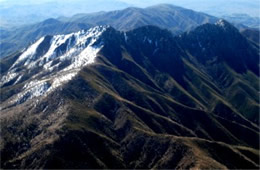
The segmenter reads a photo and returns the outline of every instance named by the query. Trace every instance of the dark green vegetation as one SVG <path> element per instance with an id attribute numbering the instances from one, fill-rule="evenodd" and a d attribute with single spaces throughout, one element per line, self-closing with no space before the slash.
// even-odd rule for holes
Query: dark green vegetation
<path id="1" fill-rule="evenodd" d="M 103 34 L 100 40 L 104 42 L 104 46 L 99 53 L 95 64 L 84 67 L 75 78 L 48 96 L 40 98 L 37 102 L 28 102 L 2 110 L 1 117 L 1 168 L 137 168 L 158 168 L 183 169 L 196 168 L 203 169 L 207 168 L 222 169 L 259 169 L 259 46 L 252 43 L 242 36 L 236 28 L 224 21 L 220 21 L 218 25 L 206 24 L 199 27 L 178 37 L 173 37 L 171 32 L 152 26 L 146 26 L 123 33 L 109 27 Z M 18 90 L 23 82 L 14 86 L 6 86 L 1 89 L 2 103 L 6 100 L 5 94 L 12 94 L 12 90 Z M 7 70 L 15 56 L 0 60 Z"/>

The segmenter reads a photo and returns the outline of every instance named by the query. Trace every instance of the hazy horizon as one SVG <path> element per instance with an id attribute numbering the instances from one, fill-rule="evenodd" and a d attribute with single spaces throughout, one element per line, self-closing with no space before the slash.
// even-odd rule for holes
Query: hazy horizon
<path id="1" fill-rule="evenodd" d="M 137 0 L 107 0 L 108 2 L 112 2 L 116 3 L 114 5 L 118 5 L 118 3 L 125 4 L 126 6 L 145 7 L 157 4 L 167 3 L 195 10 L 204 11 L 209 9 L 206 8 L 212 8 L 216 7 L 225 8 L 230 7 L 228 8 L 233 8 L 231 12 L 234 11 L 234 13 L 245 13 L 252 16 L 259 16 L 260 12 L 259 10 L 260 4 L 259 0 L 249 0 L 251 1 L 245 0 L 210 0 L 212 1 L 204 0 L 195 0 L 197 1 L 191 0 L 141 0 L 143 1 Z M 72 4 L 77 4 L 77 3 L 84 6 L 83 3 L 88 4 L 88 3 L 92 4 L 101 2 L 105 2 L 107 1 L 98 0 L 92 1 L 94 0 L 65 0 L 67 1 L 61 0 L 36 0 L 38 1 L 32 0 L 0 0 L 0 5 L 2 4 L 3 7 L 8 7 L 8 8 L 19 5 L 25 6 L 32 5 L 36 5 L 50 3 L 55 3 L 60 5 L 64 5 L 74 3 Z M 92 11 L 98 12 L 100 10 L 100 6 L 104 5 L 102 3 L 100 4 L 96 4 L 96 6 L 92 6 Z M 246 9 L 250 8 L 254 9 L 249 11 Z M 223 9 L 217 9 L 220 10 L 225 10 Z M 116 6 L 114 7 L 117 8 Z M 87 10 L 86 13 L 88 12 Z"/>
<path id="2" fill-rule="evenodd" d="M 246 14 L 252 17 L 259 17 L 259 9 L 260 5 L 258 0 L 228 0 L 230 1 L 222 0 L 196 0 L 196 4 L 194 0 L 141 0 L 143 1 L 137 0 L 78 0 L 36 0 L 0 0 L 0 27 L 5 28 L 35 23 L 50 18 L 66 17 L 70 17 L 76 14 L 81 13 L 90 13 L 102 11 L 120 10 L 129 7 L 141 7 L 141 8 L 164 3 L 170 4 L 190 9 L 197 11 L 206 13 L 214 16 L 219 17 L 226 15 L 231 15 L 237 13 L 242 14 Z"/>

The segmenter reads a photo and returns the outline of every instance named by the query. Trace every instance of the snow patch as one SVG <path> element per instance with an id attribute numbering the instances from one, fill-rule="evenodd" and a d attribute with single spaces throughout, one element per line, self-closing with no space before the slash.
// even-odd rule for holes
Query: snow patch
<path id="1" fill-rule="evenodd" d="M 60 86 L 69 81 L 75 76 L 76 76 L 77 72 L 73 72 L 71 73 L 65 73 L 62 75 L 55 77 L 53 81 L 49 90 L 47 91 L 49 92 L 53 91 L 55 89 Z"/>
<path id="2" fill-rule="evenodd" d="M 4 85 L 4 84 L 9 82 L 17 77 L 18 74 L 13 72 L 14 73 L 10 73 L 2 77 L 0 82 L 0 86 Z"/>
<path id="3" fill-rule="evenodd" d="M 37 81 L 33 81 L 25 85 L 23 89 L 24 89 L 23 92 L 18 94 L 16 98 L 13 102 L 18 103 L 20 103 L 19 104 L 24 102 L 35 97 L 43 96 L 49 88 L 50 86 L 50 84 L 45 81 L 35 82 Z"/>
<path id="4" fill-rule="evenodd" d="M 128 35 L 127 37 L 126 32 L 124 32 L 124 38 L 126 43 L 128 39 Z"/>
<path id="5" fill-rule="evenodd" d="M 84 30 L 78 32 L 65 35 L 57 35 L 53 36 L 50 42 L 50 47 L 48 51 L 42 56 L 38 58 L 34 58 L 37 48 L 44 39 L 44 37 L 41 38 L 27 49 L 22 54 L 9 70 L 8 74 L 2 77 L 0 84 L 5 83 L 17 78 L 15 84 L 19 82 L 23 75 L 15 72 L 18 64 L 22 65 L 23 63 L 28 70 L 33 69 L 41 69 L 36 73 L 32 75 L 29 82 L 25 84 L 21 92 L 15 96 L 11 102 L 19 104 L 31 99 L 41 96 L 45 96 L 57 88 L 70 81 L 74 77 L 75 77 L 81 68 L 87 65 L 94 63 L 96 58 L 97 54 L 103 46 L 103 42 L 96 43 L 101 34 L 107 29 L 107 26 L 98 26 L 90 29 L 86 31 Z M 60 55 L 56 53 L 58 47 L 66 42 L 68 41 L 64 54 Z M 59 68 L 61 64 L 63 69 L 59 70 L 53 68 Z M 47 73 L 45 78 L 40 75 L 43 74 Z M 40 79 L 36 77 L 42 77 Z"/>
<path id="6" fill-rule="evenodd" d="M 57 55 L 55 51 L 55 49 L 56 49 L 61 45 L 66 42 L 67 39 L 71 38 L 73 34 L 69 34 L 67 35 L 57 35 L 53 37 L 51 41 L 51 45 L 47 53 L 42 57 L 41 56 L 40 66 L 44 64 L 43 60 L 44 61 L 47 62 L 56 57 Z"/>
<path id="7" fill-rule="evenodd" d="M 218 20 L 215 24 L 216 25 L 225 29 L 226 29 L 227 26 L 224 20 L 222 19 Z"/>
<path id="8" fill-rule="evenodd" d="M 19 75 L 15 82 L 14 81 L 14 85 L 18 83 L 21 79 L 23 76 L 24 75 Z"/>
<path id="9" fill-rule="evenodd" d="M 66 68 L 63 70 L 68 70 L 77 69 L 82 67 L 86 65 L 94 63 L 95 57 L 96 59 L 96 55 L 98 52 L 102 47 L 103 46 L 99 47 L 93 47 L 89 46 L 83 50 L 80 54 L 76 56 L 72 59 L 72 63 Z"/>
<path id="10" fill-rule="evenodd" d="M 143 43 L 147 42 L 146 41 L 150 44 L 152 44 L 152 40 L 148 38 L 145 36 L 143 40 Z"/>
<path id="11" fill-rule="evenodd" d="M 11 69 L 13 68 L 20 63 L 24 61 L 25 61 L 25 65 L 24 63 L 25 66 L 29 64 L 32 61 L 35 54 L 37 48 L 41 43 L 44 39 L 44 37 L 41 38 L 33 44 L 26 50 L 22 53 L 14 64 L 11 68 Z"/>

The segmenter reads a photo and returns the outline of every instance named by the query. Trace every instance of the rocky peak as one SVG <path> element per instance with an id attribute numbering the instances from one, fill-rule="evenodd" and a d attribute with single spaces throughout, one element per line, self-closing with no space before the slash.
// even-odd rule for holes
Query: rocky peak
<path id="1" fill-rule="evenodd" d="M 21 103 L 33 98 L 45 95 L 67 82 L 75 76 L 82 67 L 95 62 L 96 55 L 103 46 L 103 42 L 99 40 L 102 35 L 109 26 L 96 26 L 88 30 L 84 30 L 74 33 L 64 35 L 46 36 L 41 38 L 27 48 L 22 53 L 6 73 L 1 78 L 1 87 L 15 85 L 20 83 L 24 84 L 20 92 L 11 99 L 10 103 L 14 104 Z"/>
<path id="2" fill-rule="evenodd" d="M 223 19 L 221 19 L 219 20 L 214 24 L 217 26 L 225 29 L 230 28 L 236 28 L 233 26 L 225 20 Z"/>
<path id="3" fill-rule="evenodd" d="M 232 68 L 238 72 L 242 73 L 249 69 L 257 74 L 258 74 L 258 66 L 252 63 L 258 60 L 256 55 L 252 53 L 248 53 L 247 50 L 255 51 L 255 49 L 250 49 L 252 48 L 247 40 L 241 35 L 237 29 L 226 21 L 221 19 L 214 24 L 205 24 L 187 33 L 185 33 L 178 38 L 184 48 L 188 49 L 189 52 L 198 59 L 199 62 L 204 64 L 209 62 L 212 63 L 224 62 L 228 64 Z"/>

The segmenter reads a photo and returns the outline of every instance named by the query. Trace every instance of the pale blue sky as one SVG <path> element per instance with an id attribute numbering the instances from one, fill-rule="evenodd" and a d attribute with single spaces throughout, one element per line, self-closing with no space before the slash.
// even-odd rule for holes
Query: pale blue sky
<path id="1" fill-rule="evenodd" d="M 111 0 L 109 1 L 119 2 L 123 2 L 127 4 L 129 5 L 127 6 L 136 6 L 143 7 L 161 3 L 167 3 L 176 5 L 192 9 L 199 11 L 207 12 L 212 14 L 231 13 L 244 13 L 248 14 L 252 16 L 259 16 L 260 4 L 259 0 Z M 4 6 L 23 5 L 42 4 L 48 2 L 56 2 L 60 4 L 73 3 L 81 2 L 78 4 L 80 5 L 83 1 L 85 5 L 86 4 L 89 3 L 93 4 L 96 0 L 0 0 L 0 5 Z M 97 10 L 97 11 L 101 9 L 102 9 L 102 3 L 93 6 L 93 11 L 95 11 L 95 6 Z"/>

